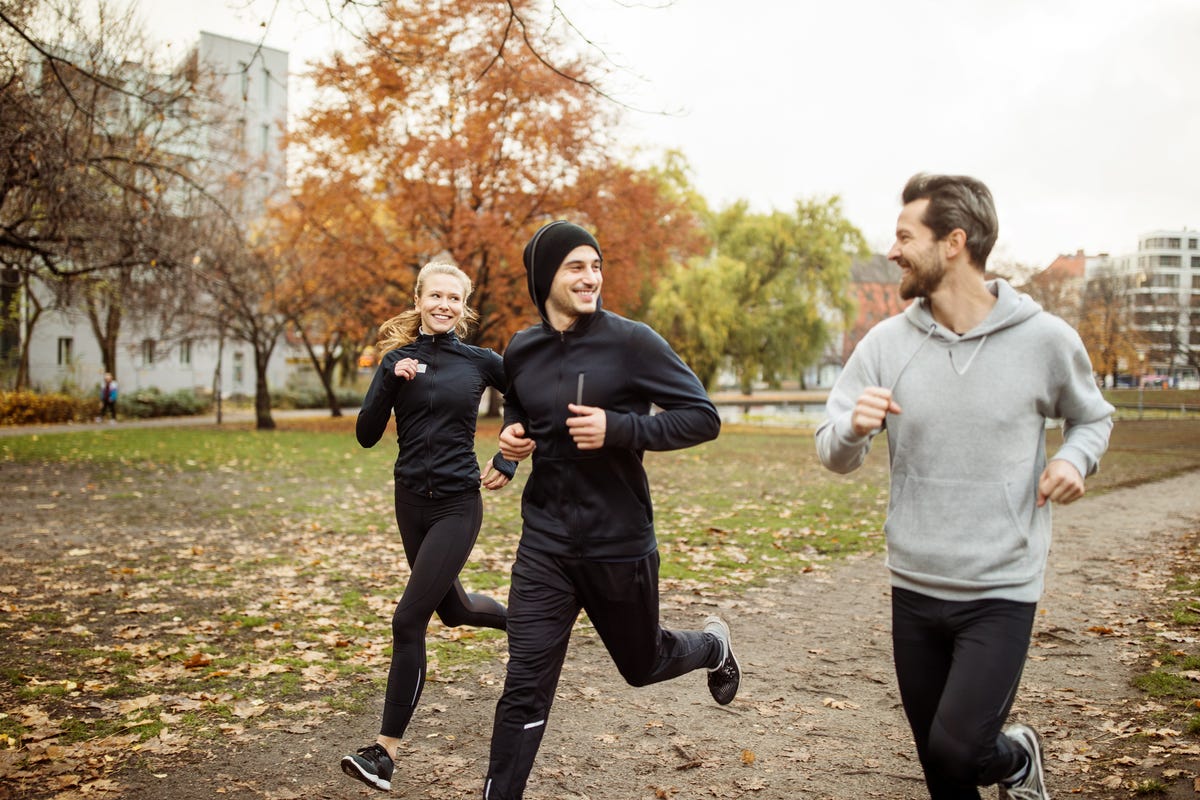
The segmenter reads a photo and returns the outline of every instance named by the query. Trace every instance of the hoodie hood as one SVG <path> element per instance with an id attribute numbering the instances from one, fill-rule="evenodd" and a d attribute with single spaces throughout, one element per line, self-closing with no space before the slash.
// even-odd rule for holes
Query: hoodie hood
<path id="1" fill-rule="evenodd" d="M 555 274 L 569 253 L 577 247 L 584 245 L 593 247 L 603 260 L 603 255 L 598 242 L 592 234 L 580 226 L 565 220 L 558 220 L 545 225 L 536 232 L 524 249 L 523 261 L 527 276 L 527 288 L 531 299 L 537 308 L 542 319 L 548 322 L 545 306 Z M 597 297 L 597 310 L 601 307 Z"/>
<path id="2" fill-rule="evenodd" d="M 973 328 L 960 336 L 949 329 L 940 325 L 932 316 L 928 298 L 921 298 L 908 306 L 904 313 L 905 319 L 925 335 L 920 344 L 907 358 L 889 389 L 894 389 L 909 365 L 930 340 L 935 337 L 949 349 L 951 363 L 957 374 L 964 375 L 982 350 L 991 334 L 1018 325 L 1042 312 L 1041 306 L 1028 295 L 1016 292 L 1006 280 L 997 279 L 986 282 L 987 289 L 998 299 L 986 318 Z M 954 345 L 971 342 L 965 353 Z"/>
<path id="3" fill-rule="evenodd" d="M 907 320 L 921 331 L 954 342 L 985 337 L 1000 330 L 1022 323 L 1042 311 L 1041 306 L 1028 295 L 1014 290 L 1008 282 L 1002 279 L 994 279 L 985 283 L 988 289 L 998 300 L 986 318 L 969 331 L 960 336 L 938 324 L 932 316 L 928 298 L 921 298 L 908 306 L 904 313 Z"/>

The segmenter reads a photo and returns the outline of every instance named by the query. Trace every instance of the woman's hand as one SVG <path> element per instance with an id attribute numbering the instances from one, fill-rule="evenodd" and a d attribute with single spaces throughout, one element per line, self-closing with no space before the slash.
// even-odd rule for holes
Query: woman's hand
<path id="1" fill-rule="evenodd" d="M 509 478 L 494 467 L 490 460 L 481 476 L 481 485 L 488 490 L 496 490 L 502 488 L 509 482 Z"/>
<path id="2" fill-rule="evenodd" d="M 407 380 L 411 380 L 417 375 L 419 362 L 415 359 L 411 358 L 404 358 L 397 361 L 394 367 L 394 376 Z"/>

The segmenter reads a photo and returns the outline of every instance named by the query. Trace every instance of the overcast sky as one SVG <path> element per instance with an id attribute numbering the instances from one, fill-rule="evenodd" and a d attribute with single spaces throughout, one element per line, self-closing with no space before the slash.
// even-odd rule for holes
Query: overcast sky
<path id="1" fill-rule="evenodd" d="M 986 181 L 996 198 L 1002 231 L 993 258 L 1044 266 L 1060 253 L 1131 253 L 1140 233 L 1158 229 L 1200 228 L 1200 3 L 1196 0 L 730 0 L 679 0 L 633 5 L 630 0 L 558 0 L 573 22 L 626 71 L 614 88 L 631 105 L 676 114 L 630 114 L 621 138 L 652 151 L 672 147 L 686 154 L 696 187 L 716 206 L 744 197 L 758 210 L 789 209 L 796 200 L 840 195 L 846 215 L 879 251 L 889 247 L 904 181 L 916 171 L 967 173 Z M 179 48 L 201 30 L 257 41 L 277 0 L 141 0 L 151 34 Z M 333 48 L 330 29 L 293 12 L 289 0 L 278 0 L 279 9 L 266 29 L 265 44 L 289 51 L 295 74 Z"/>

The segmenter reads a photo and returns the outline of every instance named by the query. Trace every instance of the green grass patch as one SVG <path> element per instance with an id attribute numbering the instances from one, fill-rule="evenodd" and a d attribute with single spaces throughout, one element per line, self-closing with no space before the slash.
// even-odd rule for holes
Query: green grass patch
<path id="1" fill-rule="evenodd" d="M 1193 690 L 1191 686 L 1192 682 L 1183 676 L 1160 670 L 1154 670 L 1134 677 L 1132 683 L 1138 688 L 1151 697 L 1162 699 L 1179 699 L 1191 697 Z"/>
<path id="2" fill-rule="evenodd" d="M 1175 624 L 1182 626 L 1194 626 L 1200 624 L 1200 610 L 1195 605 L 1189 604 L 1178 604 L 1172 610 L 1172 619 Z"/>
<path id="3" fill-rule="evenodd" d="M 1164 794 L 1169 790 L 1169 785 L 1160 780 L 1151 778 L 1143 780 L 1137 783 L 1132 790 L 1135 795 L 1140 795 Z"/>

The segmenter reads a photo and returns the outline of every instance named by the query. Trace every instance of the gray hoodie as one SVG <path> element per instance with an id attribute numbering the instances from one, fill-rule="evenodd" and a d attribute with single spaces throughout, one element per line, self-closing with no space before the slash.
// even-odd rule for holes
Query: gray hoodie
<path id="1" fill-rule="evenodd" d="M 1037 481 L 1045 466 L 1045 432 L 1047 419 L 1064 419 L 1064 444 L 1052 457 L 1070 462 L 1086 477 L 1094 472 L 1107 445 L 1113 409 L 1098 391 L 1086 350 L 1074 329 L 1002 280 L 987 282 L 997 301 L 987 318 L 961 337 L 935 322 L 924 299 L 874 327 L 859 343 L 832 390 L 827 405 L 827 417 L 816 433 L 816 446 L 823 465 L 844 474 L 862 464 L 874 436 L 856 437 L 850 421 L 857 398 L 869 385 L 889 388 L 903 412 L 886 417 L 892 487 L 885 527 L 892 585 L 946 600 L 1001 598 L 1034 603 L 1040 598 L 1051 530 L 1050 504 L 1037 508 Z"/>

